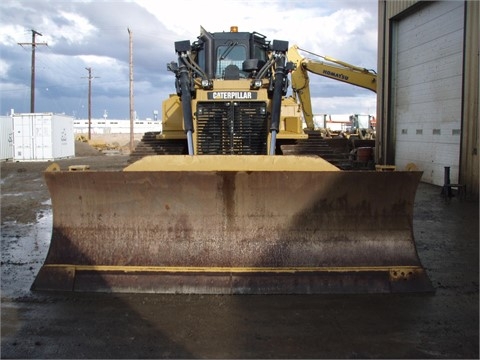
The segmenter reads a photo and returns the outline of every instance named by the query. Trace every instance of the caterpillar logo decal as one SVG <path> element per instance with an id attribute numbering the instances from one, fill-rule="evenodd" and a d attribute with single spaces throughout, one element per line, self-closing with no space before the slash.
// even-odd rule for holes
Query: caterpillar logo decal
<path id="1" fill-rule="evenodd" d="M 257 94 L 256 92 L 246 91 L 220 91 L 218 92 L 208 92 L 208 99 L 211 100 L 248 100 L 257 99 Z"/>

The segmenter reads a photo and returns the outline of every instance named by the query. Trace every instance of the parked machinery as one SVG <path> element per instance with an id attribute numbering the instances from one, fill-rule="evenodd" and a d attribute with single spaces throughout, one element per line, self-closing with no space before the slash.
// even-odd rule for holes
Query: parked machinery
<path id="1" fill-rule="evenodd" d="M 304 131 L 302 108 L 295 97 L 285 96 L 290 85 L 289 76 L 298 64 L 288 58 L 288 41 L 272 40 L 256 32 L 239 32 L 234 28 L 229 32 L 211 33 L 203 29 L 196 42 L 182 41 L 174 43 L 178 60 L 167 65 L 175 76 L 176 92 L 163 102 L 163 132 L 148 134 L 155 155 L 141 155 L 122 171 L 62 171 L 53 166 L 44 174 L 52 198 L 53 216 L 53 233 L 48 255 L 32 287 L 37 290 L 111 291 L 132 292 L 246 294 L 431 291 L 431 285 L 417 255 L 412 226 L 414 198 L 422 172 L 406 172 L 344 171 L 323 158 L 314 138 L 310 150 L 296 155 L 286 155 L 281 148 L 310 138 L 311 133 Z"/>

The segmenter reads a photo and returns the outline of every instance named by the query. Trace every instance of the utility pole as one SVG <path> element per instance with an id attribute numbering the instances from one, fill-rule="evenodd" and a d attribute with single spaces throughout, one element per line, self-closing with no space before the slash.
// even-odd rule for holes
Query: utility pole
<path id="1" fill-rule="evenodd" d="M 134 148 L 134 119 L 135 115 L 134 108 L 133 82 L 133 35 L 131 29 L 127 28 L 129 35 L 129 92 L 130 114 L 130 152 L 133 152 Z"/>
<path id="2" fill-rule="evenodd" d="M 88 88 L 88 140 L 91 140 L 91 80 L 97 77 L 92 77 L 92 73 L 91 75 L 92 70 L 91 67 L 87 67 L 89 68 L 85 68 L 88 72 L 89 87 Z"/>
<path id="3" fill-rule="evenodd" d="M 30 112 L 33 113 L 35 112 L 35 50 L 37 45 L 47 45 L 47 43 L 37 43 L 36 40 L 36 35 L 43 36 L 42 34 L 32 29 L 31 31 L 32 33 L 32 39 L 31 43 L 17 43 L 22 46 L 25 45 L 30 45 L 32 48 L 31 70 L 31 95 L 30 108 Z"/>

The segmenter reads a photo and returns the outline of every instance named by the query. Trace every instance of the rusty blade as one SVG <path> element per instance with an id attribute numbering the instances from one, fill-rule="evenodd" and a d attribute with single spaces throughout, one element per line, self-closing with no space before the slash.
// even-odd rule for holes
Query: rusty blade
<path id="1" fill-rule="evenodd" d="M 53 234 L 48 256 L 36 282 L 38 288 L 56 288 L 54 272 L 61 272 L 68 290 L 75 277 L 80 290 L 103 288 L 92 277 L 99 276 L 107 291 L 198 292 L 285 293 L 317 292 L 368 291 L 388 292 L 397 281 L 396 273 L 411 274 L 399 277 L 409 286 L 401 286 L 402 291 L 430 289 L 428 281 L 417 255 L 412 228 L 414 199 L 421 172 L 273 171 L 194 171 L 64 172 L 45 172 L 45 178 L 51 194 L 53 211 Z M 79 282 L 81 272 L 84 280 Z"/>

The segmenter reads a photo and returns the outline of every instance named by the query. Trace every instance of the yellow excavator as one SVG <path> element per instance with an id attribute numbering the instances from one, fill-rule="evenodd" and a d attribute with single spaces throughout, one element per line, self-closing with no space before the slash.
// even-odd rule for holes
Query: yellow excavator
<path id="1" fill-rule="evenodd" d="M 333 133 L 327 128 L 319 130 L 315 128 L 311 98 L 309 74 L 317 75 L 376 92 L 377 82 L 377 76 L 375 71 L 360 67 L 326 56 L 319 55 L 293 44 L 289 49 L 287 53 L 288 60 L 294 64 L 294 68 L 291 73 L 291 86 L 296 102 L 300 105 L 305 124 L 304 132 L 310 136 L 307 140 L 297 140 L 294 145 L 288 144 L 282 144 L 282 153 L 287 154 L 303 154 L 311 152 L 313 142 L 316 138 L 317 154 L 344 170 L 355 168 L 367 169 L 374 167 L 373 155 L 375 146 L 374 133 L 369 129 L 360 129 L 357 122 L 353 121 L 349 131 L 341 136 Z M 315 58 L 301 56 L 300 51 L 314 56 Z M 371 155 L 363 156 L 358 156 L 359 151 Z M 317 152 L 322 146 L 324 150 L 320 153 Z"/>
<path id="2" fill-rule="evenodd" d="M 370 90 L 376 93 L 377 85 L 377 75 L 375 71 L 353 65 L 343 61 L 327 56 L 318 55 L 294 45 L 288 49 L 288 60 L 295 64 L 295 68 L 291 73 L 292 89 L 297 96 L 302 108 L 307 130 L 314 130 L 313 114 L 308 72 L 318 75 Z M 323 59 L 324 61 L 303 57 L 299 51 L 302 51 Z"/>
<path id="3" fill-rule="evenodd" d="M 140 147 L 132 155 L 130 164 L 121 171 L 66 171 L 53 164 L 43 173 L 53 202 L 53 229 L 49 252 L 32 286 L 35 290 L 227 294 L 283 294 L 423 292 L 433 289 L 417 254 L 412 228 L 415 193 L 422 174 L 416 171 L 345 171 L 323 158 L 324 147 L 319 139 L 303 129 L 304 118 L 297 98 L 286 95 L 290 85 L 289 76 L 300 66 L 289 58 L 287 40 L 270 40 L 256 32 L 240 32 L 233 26 L 229 32 L 209 32 L 202 28 L 197 41 L 175 41 L 176 60 L 166 66 L 174 74 L 176 93 L 164 100 L 162 110 L 162 132 L 145 134 Z M 282 146 L 298 147 L 301 141 L 308 142 L 297 155 L 285 155 Z"/>

